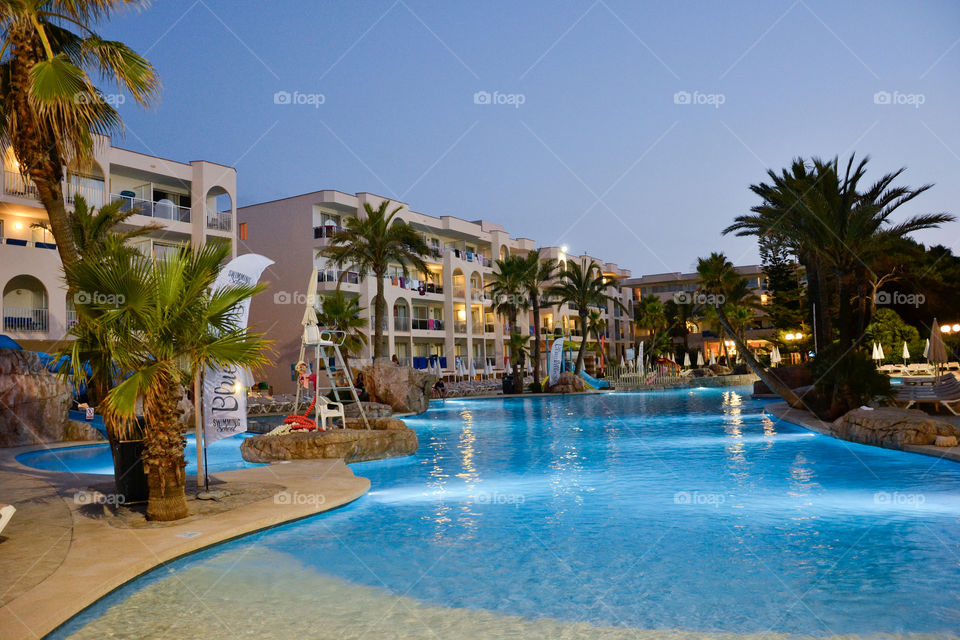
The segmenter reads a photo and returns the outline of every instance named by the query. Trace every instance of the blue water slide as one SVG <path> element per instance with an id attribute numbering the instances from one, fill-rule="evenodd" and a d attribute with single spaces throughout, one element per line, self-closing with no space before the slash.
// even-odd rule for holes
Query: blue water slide
<path id="1" fill-rule="evenodd" d="M 610 388 L 610 385 L 608 381 L 598 379 L 586 373 L 585 371 L 581 370 L 580 375 L 585 381 L 589 386 L 595 389 L 601 389 Z"/>

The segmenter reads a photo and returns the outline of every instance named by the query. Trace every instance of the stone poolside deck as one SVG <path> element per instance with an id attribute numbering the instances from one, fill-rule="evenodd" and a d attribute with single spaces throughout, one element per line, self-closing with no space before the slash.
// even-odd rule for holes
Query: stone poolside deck
<path id="1" fill-rule="evenodd" d="M 41 638 L 86 607 L 124 583 L 162 563 L 234 537 L 319 513 L 351 502 L 369 491 L 369 480 L 358 477 L 340 460 L 298 461 L 213 474 L 210 479 L 220 488 L 242 487 L 253 499 L 222 512 L 195 516 L 172 523 L 158 523 L 147 526 L 128 526 L 104 515 L 103 507 L 81 503 L 74 498 L 77 489 L 104 485 L 104 476 L 41 471 L 18 464 L 14 457 L 37 446 L 0 450 L 0 499 L 17 507 L 17 513 L 0 537 L 0 635 L 6 640 Z M 65 443 L 50 448 L 79 444 Z M 275 495 L 286 493 L 279 501 Z"/>

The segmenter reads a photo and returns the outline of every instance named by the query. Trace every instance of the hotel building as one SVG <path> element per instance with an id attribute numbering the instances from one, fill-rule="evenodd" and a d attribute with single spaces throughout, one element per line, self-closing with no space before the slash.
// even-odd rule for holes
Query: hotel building
<path id="1" fill-rule="evenodd" d="M 137 245 L 144 253 L 158 255 L 181 243 L 228 242 L 236 254 L 236 169 L 207 161 L 177 162 L 114 147 L 107 136 L 96 136 L 91 160 L 86 164 L 66 167 L 63 189 L 68 211 L 77 196 L 83 196 L 89 206 L 96 207 L 118 199 L 139 212 L 127 220 L 126 228 L 142 227 L 150 223 L 160 224 L 161 228 L 138 240 Z M 32 181 L 21 173 L 12 148 L 3 148 L 3 175 L 0 193 L 0 282 L 3 293 L 0 315 L 3 320 L 3 332 L 27 348 L 46 351 L 63 338 L 76 317 L 72 300 L 68 299 L 64 285 L 61 262 L 51 233 L 45 229 L 48 219 Z"/>
<path id="2" fill-rule="evenodd" d="M 511 330 L 495 312 L 487 288 L 495 271 L 495 260 L 512 255 L 525 255 L 536 247 L 532 239 L 511 237 L 502 225 L 484 220 L 468 221 L 452 216 L 436 217 L 412 211 L 406 203 L 393 202 L 388 210 L 401 207 L 397 217 L 421 232 L 431 251 L 424 258 L 428 271 L 404 274 L 399 265 L 394 265 L 386 278 L 385 294 L 388 312 L 386 335 L 390 356 L 416 368 L 425 368 L 435 355 L 445 373 L 454 372 L 457 359 L 481 373 L 487 363 L 498 373 L 504 370 L 507 353 L 505 342 Z M 277 262 L 263 274 L 270 289 L 251 303 L 250 325 L 274 340 L 275 364 L 267 369 L 264 376 L 277 392 L 291 392 L 295 384 L 292 370 L 299 353 L 302 319 L 308 286 L 322 295 L 335 291 L 338 285 L 344 293 L 358 297 L 366 323 L 367 346 L 361 356 L 368 359 L 372 354 L 375 280 L 358 273 L 341 273 L 322 254 L 332 234 L 341 229 L 347 218 L 365 215 L 364 205 L 369 203 L 375 210 L 385 198 L 369 193 L 348 194 L 333 190 L 324 190 L 238 208 L 238 239 L 242 251 L 262 254 Z M 633 333 L 630 313 L 612 304 L 603 311 L 608 321 L 605 346 L 609 354 L 622 353 Z M 583 338 L 576 310 L 565 304 L 540 310 L 544 335 L 558 327 L 577 341 Z M 558 247 L 541 248 L 541 255 L 562 261 L 586 257 L 569 256 Z M 630 272 L 596 259 L 607 276 L 628 277 Z M 629 305 L 632 292 L 615 285 L 608 290 Z M 519 321 L 524 335 L 533 335 L 532 314 Z M 317 282 L 307 282 L 313 268 L 318 270 Z M 545 345 L 541 345 L 541 361 L 545 363 Z"/>

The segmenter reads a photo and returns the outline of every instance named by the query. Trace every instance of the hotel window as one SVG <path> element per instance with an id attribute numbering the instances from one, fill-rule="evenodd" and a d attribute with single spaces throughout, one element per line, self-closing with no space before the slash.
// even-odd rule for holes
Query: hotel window
<path id="1" fill-rule="evenodd" d="M 247 240 L 247 222 L 243 222 L 238 225 L 238 238 L 241 240 Z"/>

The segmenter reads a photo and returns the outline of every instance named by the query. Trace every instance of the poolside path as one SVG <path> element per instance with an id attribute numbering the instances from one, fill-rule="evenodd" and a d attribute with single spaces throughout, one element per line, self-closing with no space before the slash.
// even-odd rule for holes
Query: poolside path
<path id="1" fill-rule="evenodd" d="M 43 637 L 82 609 L 129 580 L 158 565 L 188 553 L 237 536 L 319 513 L 349 503 L 369 491 L 369 480 L 358 477 L 340 460 L 295 461 L 213 474 L 217 488 L 239 488 L 253 498 L 218 513 L 205 513 L 172 523 L 143 526 L 106 517 L 103 506 L 88 504 L 76 499 L 78 489 L 104 486 L 104 476 L 39 471 L 17 463 L 14 456 L 36 447 L 0 450 L 0 497 L 18 510 L 0 538 L 0 637 L 11 640 Z M 205 510 L 213 503 L 191 504 Z"/>

